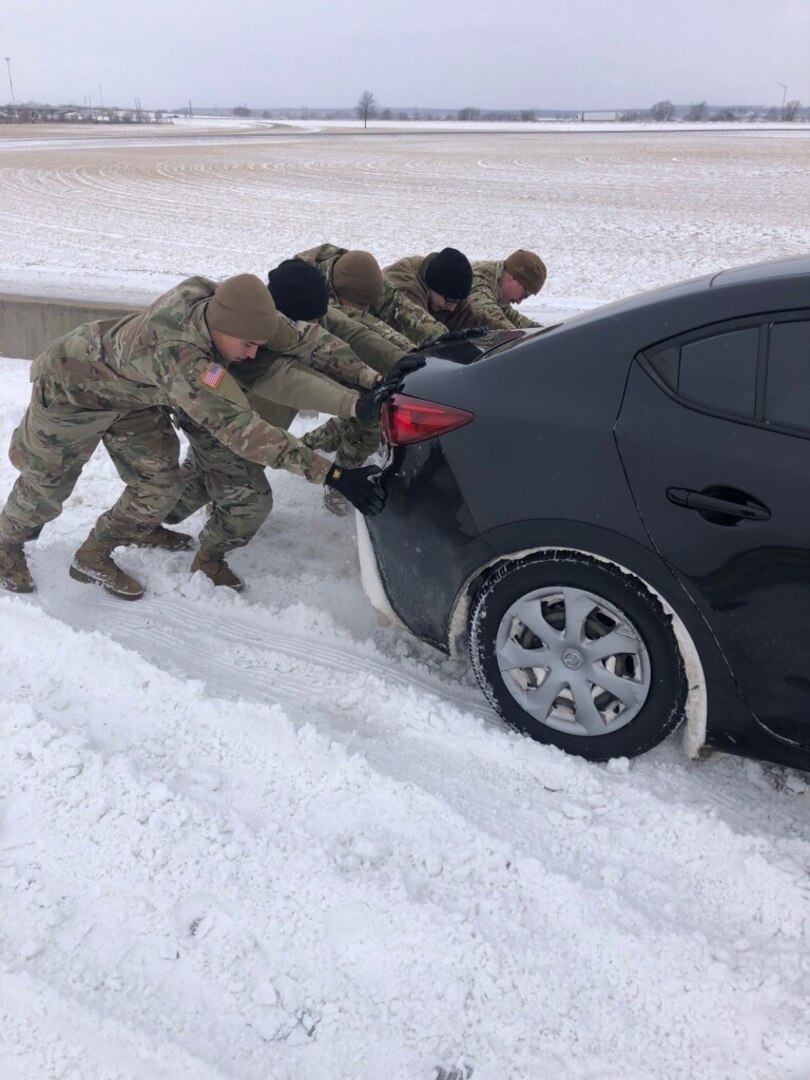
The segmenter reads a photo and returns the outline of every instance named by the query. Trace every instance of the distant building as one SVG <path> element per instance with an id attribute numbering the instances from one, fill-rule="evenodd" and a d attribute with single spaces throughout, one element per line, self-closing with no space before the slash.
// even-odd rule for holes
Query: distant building
<path id="1" fill-rule="evenodd" d="M 579 114 L 579 120 L 585 122 L 605 122 L 620 121 L 624 119 L 624 113 L 617 111 L 603 110 L 597 111 L 584 111 Z"/>

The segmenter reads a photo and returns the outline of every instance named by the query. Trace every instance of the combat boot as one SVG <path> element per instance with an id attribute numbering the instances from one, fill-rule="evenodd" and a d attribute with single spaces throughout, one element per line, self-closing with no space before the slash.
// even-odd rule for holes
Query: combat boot
<path id="1" fill-rule="evenodd" d="M 343 517 L 349 514 L 353 508 L 346 498 L 338 491 L 330 487 L 325 487 L 323 499 L 324 507 L 332 514 L 339 517 Z"/>
<path id="2" fill-rule="evenodd" d="M 98 584 L 110 594 L 126 600 L 137 600 L 143 596 L 144 588 L 135 578 L 126 573 L 115 564 L 111 556 L 111 549 L 100 544 L 92 532 L 76 552 L 69 570 L 70 577 L 78 582 Z"/>
<path id="3" fill-rule="evenodd" d="M 244 586 L 243 580 L 233 573 L 225 561 L 222 553 L 204 549 L 200 549 L 195 556 L 191 566 L 191 573 L 199 571 L 209 578 L 215 586 L 226 586 L 238 592 L 243 590 Z"/>
<path id="4" fill-rule="evenodd" d="M 35 590 L 35 585 L 28 569 L 22 543 L 15 544 L 7 543 L 0 545 L 0 586 L 10 591 L 20 593 L 27 593 Z"/>
<path id="5" fill-rule="evenodd" d="M 167 529 L 160 525 L 150 533 L 133 541 L 132 544 L 136 546 L 156 548 L 172 551 L 188 550 L 194 546 L 193 538 L 188 534 Z"/>

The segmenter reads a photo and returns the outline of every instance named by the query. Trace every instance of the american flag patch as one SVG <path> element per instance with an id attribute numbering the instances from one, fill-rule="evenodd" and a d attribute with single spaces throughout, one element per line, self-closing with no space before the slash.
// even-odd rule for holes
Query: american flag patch
<path id="1" fill-rule="evenodd" d="M 204 373 L 201 380 L 203 384 L 211 388 L 217 388 L 225 374 L 225 368 L 221 365 L 217 363 L 211 363 Z"/>

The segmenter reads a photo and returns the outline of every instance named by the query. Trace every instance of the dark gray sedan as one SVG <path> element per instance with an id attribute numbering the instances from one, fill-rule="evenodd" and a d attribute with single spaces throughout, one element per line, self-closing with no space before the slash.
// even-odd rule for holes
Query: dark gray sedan
<path id="1" fill-rule="evenodd" d="M 594 760 L 643 753 L 687 719 L 686 744 L 694 755 L 706 744 L 808 769 L 810 761 L 810 257 L 731 270 L 629 299 L 540 332 L 507 332 L 439 345 L 386 408 L 384 426 L 391 449 L 384 476 L 389 499 L 384 513 L 360 524 L 364 578 L 373 601 L 422 639 L 448 653 L 467 648 L 484 693 L 507 722 L 532 737 Z"/>

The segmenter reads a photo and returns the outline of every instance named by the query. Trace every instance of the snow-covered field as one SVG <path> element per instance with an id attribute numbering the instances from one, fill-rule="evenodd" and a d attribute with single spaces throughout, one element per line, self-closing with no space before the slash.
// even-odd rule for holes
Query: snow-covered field
<path id="1" fill-rule="evenodd" d="M 543 292 L 523 307 L 539 318 L 589 308 L 633 292 L 734 264 L 810 250 L 810 219 L 807 214 L 810 129 L 680 132 L 498 133 L 310 134 L 228 137 L 171 134 L 154 138 L 15 139 L 9 127 L 0 144 L 0 291 L 144 301 L 193 272 L 221 276 L 248 270 L 263 275 L 279 260 L 326 240 L 375 252 L 382 263 L 451 244 L 474 258 L 496 258 L 522 246 L 539 251 L 549 263 L 549 278 Z"/>
<path id="2" fill-rule="evenodd" d="M 677 736 L 643 759 L 592 766 L 506 732 L 488 711 L 467 668 L 377 622 L 360 588 L 353 523 L 324 513 L 318 489 L 286 474 L 271 474 L 277 506 L 255 542 L 231 559 L 250 586 L 240 597 L 188 576 L 190 555 L 125 550 L 119 560 L 149 586 L 144 600 L 126 605 L 67 578 L 70 555 L 121 485 L 102 453 L 91 461 L 64 513 L 28 551 L 40 590 L 30 597 L 0 596 L 0 786 L 0 1076 L 5 1080 L 702 1080 L 806 1080 L 810 1072 L 810 830 L 806 776 L 721 755 L 696 763 L 683 758 Z M 326 239 L 374 249 L 383 260 L 453 242 L 477 257 L 533 246 L 549 260 L 550 284 L 529 310 L 540 316 L 577 309 L 682 276 L 810 248 L 806 207 L 807 135 L 749 135 L 515 136 L 280 137 L 268 143 L 70 147 L 0 146 L 0 283 L 8 291 L 144 299 L 188 273 L 262 272 L 284 255 Z M 27 400 L 27 364 L 1 359 L 0 444 L 4 449 Z M 0 493 L 15 475 L 2 456 Z"/>

